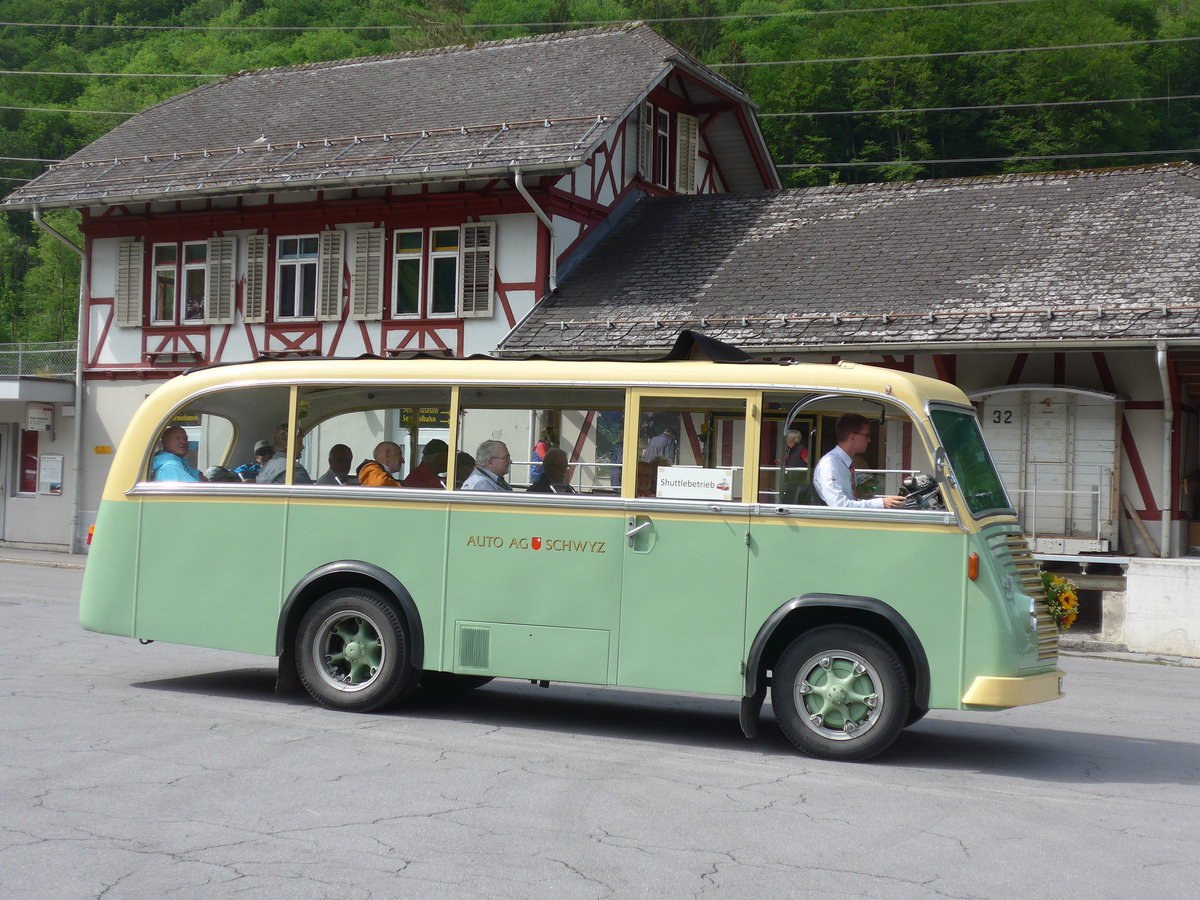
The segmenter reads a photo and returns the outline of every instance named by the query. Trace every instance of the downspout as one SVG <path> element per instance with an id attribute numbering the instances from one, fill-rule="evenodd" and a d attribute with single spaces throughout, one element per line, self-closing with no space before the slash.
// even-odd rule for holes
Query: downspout
<path id="1" fill-rule="evenodd" d="M 1166 558 L 1170 556 L 1171 521 L 1172 510 L 1171 505 L 1173 478 L 1172 465 L 1173 461 L 1172 448 L 1172 439 L 1174 412 L 1173 407 L 1173 397 L 1169 382 L 1167 362 L 1167 344 L 1161 341 L 1156 344 L 1157 365 L 1162 389 L 1164 405 L 1163 431 L 1164 439 L 1163 462 L 1162 501 L 1160 505 L 1161 515 L 1160 556 Z"/>
<path id="2" fill-rule="evenodd" d="M 548 272 L 549 291 L 554 294 L 557 290 L 557 257 L 554 227 L 551 220 L 523 185 L 521 167 L 513 167 L 514 184 L 518 192 L 525 200 L 537 217 L 547 227 L 550 237 L 549 270 Z"/>
<path id="3" fill-rule="evenodd" d="M 77 320 L 77 347 L 75 371 L 75 417 L 74 426 L 70 531 L 68 545 L 71 553 L 82 552 L 78 536 L 81 492 L 83 408 L 84 402 L 83 361 L 85 349 L 81 346 L 84 336 L 85 299 L 89 274 L 89 261 L 85 251 L 42 219 L 40 208 L 35 205 L 32 210 L 33 222 L 57 239 L 80 257 L 81 265 Z"/>

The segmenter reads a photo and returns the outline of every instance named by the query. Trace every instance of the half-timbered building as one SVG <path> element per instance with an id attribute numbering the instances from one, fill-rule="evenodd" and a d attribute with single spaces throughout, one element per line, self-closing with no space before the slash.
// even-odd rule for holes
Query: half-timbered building
<path id="1" fill-rule="evenodd" d="M 72 527 L 62 520 L 59 542 L 77 541 L 93 519 L 109 458 L 133 410 L 155 385 L 191 366 L 268 356 L 439 353 L 466 355 L 489 351 L 557 285 L 640 197 L 778 188 L 778 179 L 747 96 L 645 26 L 602 28 L 444 49 L 242 73 L 189 91 L 136 115 L 5 199 L 5 209 L 79 208 L 86 240 L 81 304 L 82 424 L 76 458 L 65 462 L 81 506 Z M 46 534 L 28 535 L 10 515 L 3 539 L 46 541 Z"/>

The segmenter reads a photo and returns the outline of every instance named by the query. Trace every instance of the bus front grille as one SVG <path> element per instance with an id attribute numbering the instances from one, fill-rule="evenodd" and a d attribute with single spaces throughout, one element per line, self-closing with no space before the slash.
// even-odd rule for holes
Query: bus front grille
<path id="1" fill-rule="evenodd" d="M 991 537 L 988 544 L 998 557 L 1007 556 L 1013 565 L 1018 591 L 1034 599 L 1034 610 L 1036 618 L 1037 655 L 1038 661 L 1053 661 L 1057 659 L 1058 647 L 1058 629 L 1048 606 L 1040 568 L 1031 551 L 1026 537 L 1020 531 L 1008 531 Z"/>

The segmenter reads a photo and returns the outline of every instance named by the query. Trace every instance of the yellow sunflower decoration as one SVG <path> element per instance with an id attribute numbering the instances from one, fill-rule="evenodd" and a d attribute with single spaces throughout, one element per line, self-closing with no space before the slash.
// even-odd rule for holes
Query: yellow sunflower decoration
<path id="1" fill-rule="evenodd" d="M 1078 598 L 1075 584 L 1067 579 L 1051 573 L 1043 572 L 1041 576 L 1047 597 L 1048 606 L 1060 631 L 1066 631 L 1074 624 L 1078 615 Z"/>

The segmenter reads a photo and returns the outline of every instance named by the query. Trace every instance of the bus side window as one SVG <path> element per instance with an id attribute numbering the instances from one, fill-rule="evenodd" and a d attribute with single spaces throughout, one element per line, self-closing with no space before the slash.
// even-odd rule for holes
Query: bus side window
<path id="1" fill-rule="evenodd" d="M 639 403 L 637 460 L 639 481 L 634 496 L 697 501 L 742 501 L 745 449 L 747 401 L 743 396 L 713 397 L 642 397 Z"/>
<path id="2" fill-rule="evenodd" d="M 484 441 L 501 441 L 507 448 L 511 463 L 507 473 L 498 472 L 515 492 L 536 496 L 569 494 L 581 497 L 619 493 L 624 469 L 621 441 L 624 422 L 624 390 L 617 389 L 497 387 L 462 391 L 457 454 L 475 457 Z M 467 473 L 458 472 L 455 479 L 461 483 Z"/>

